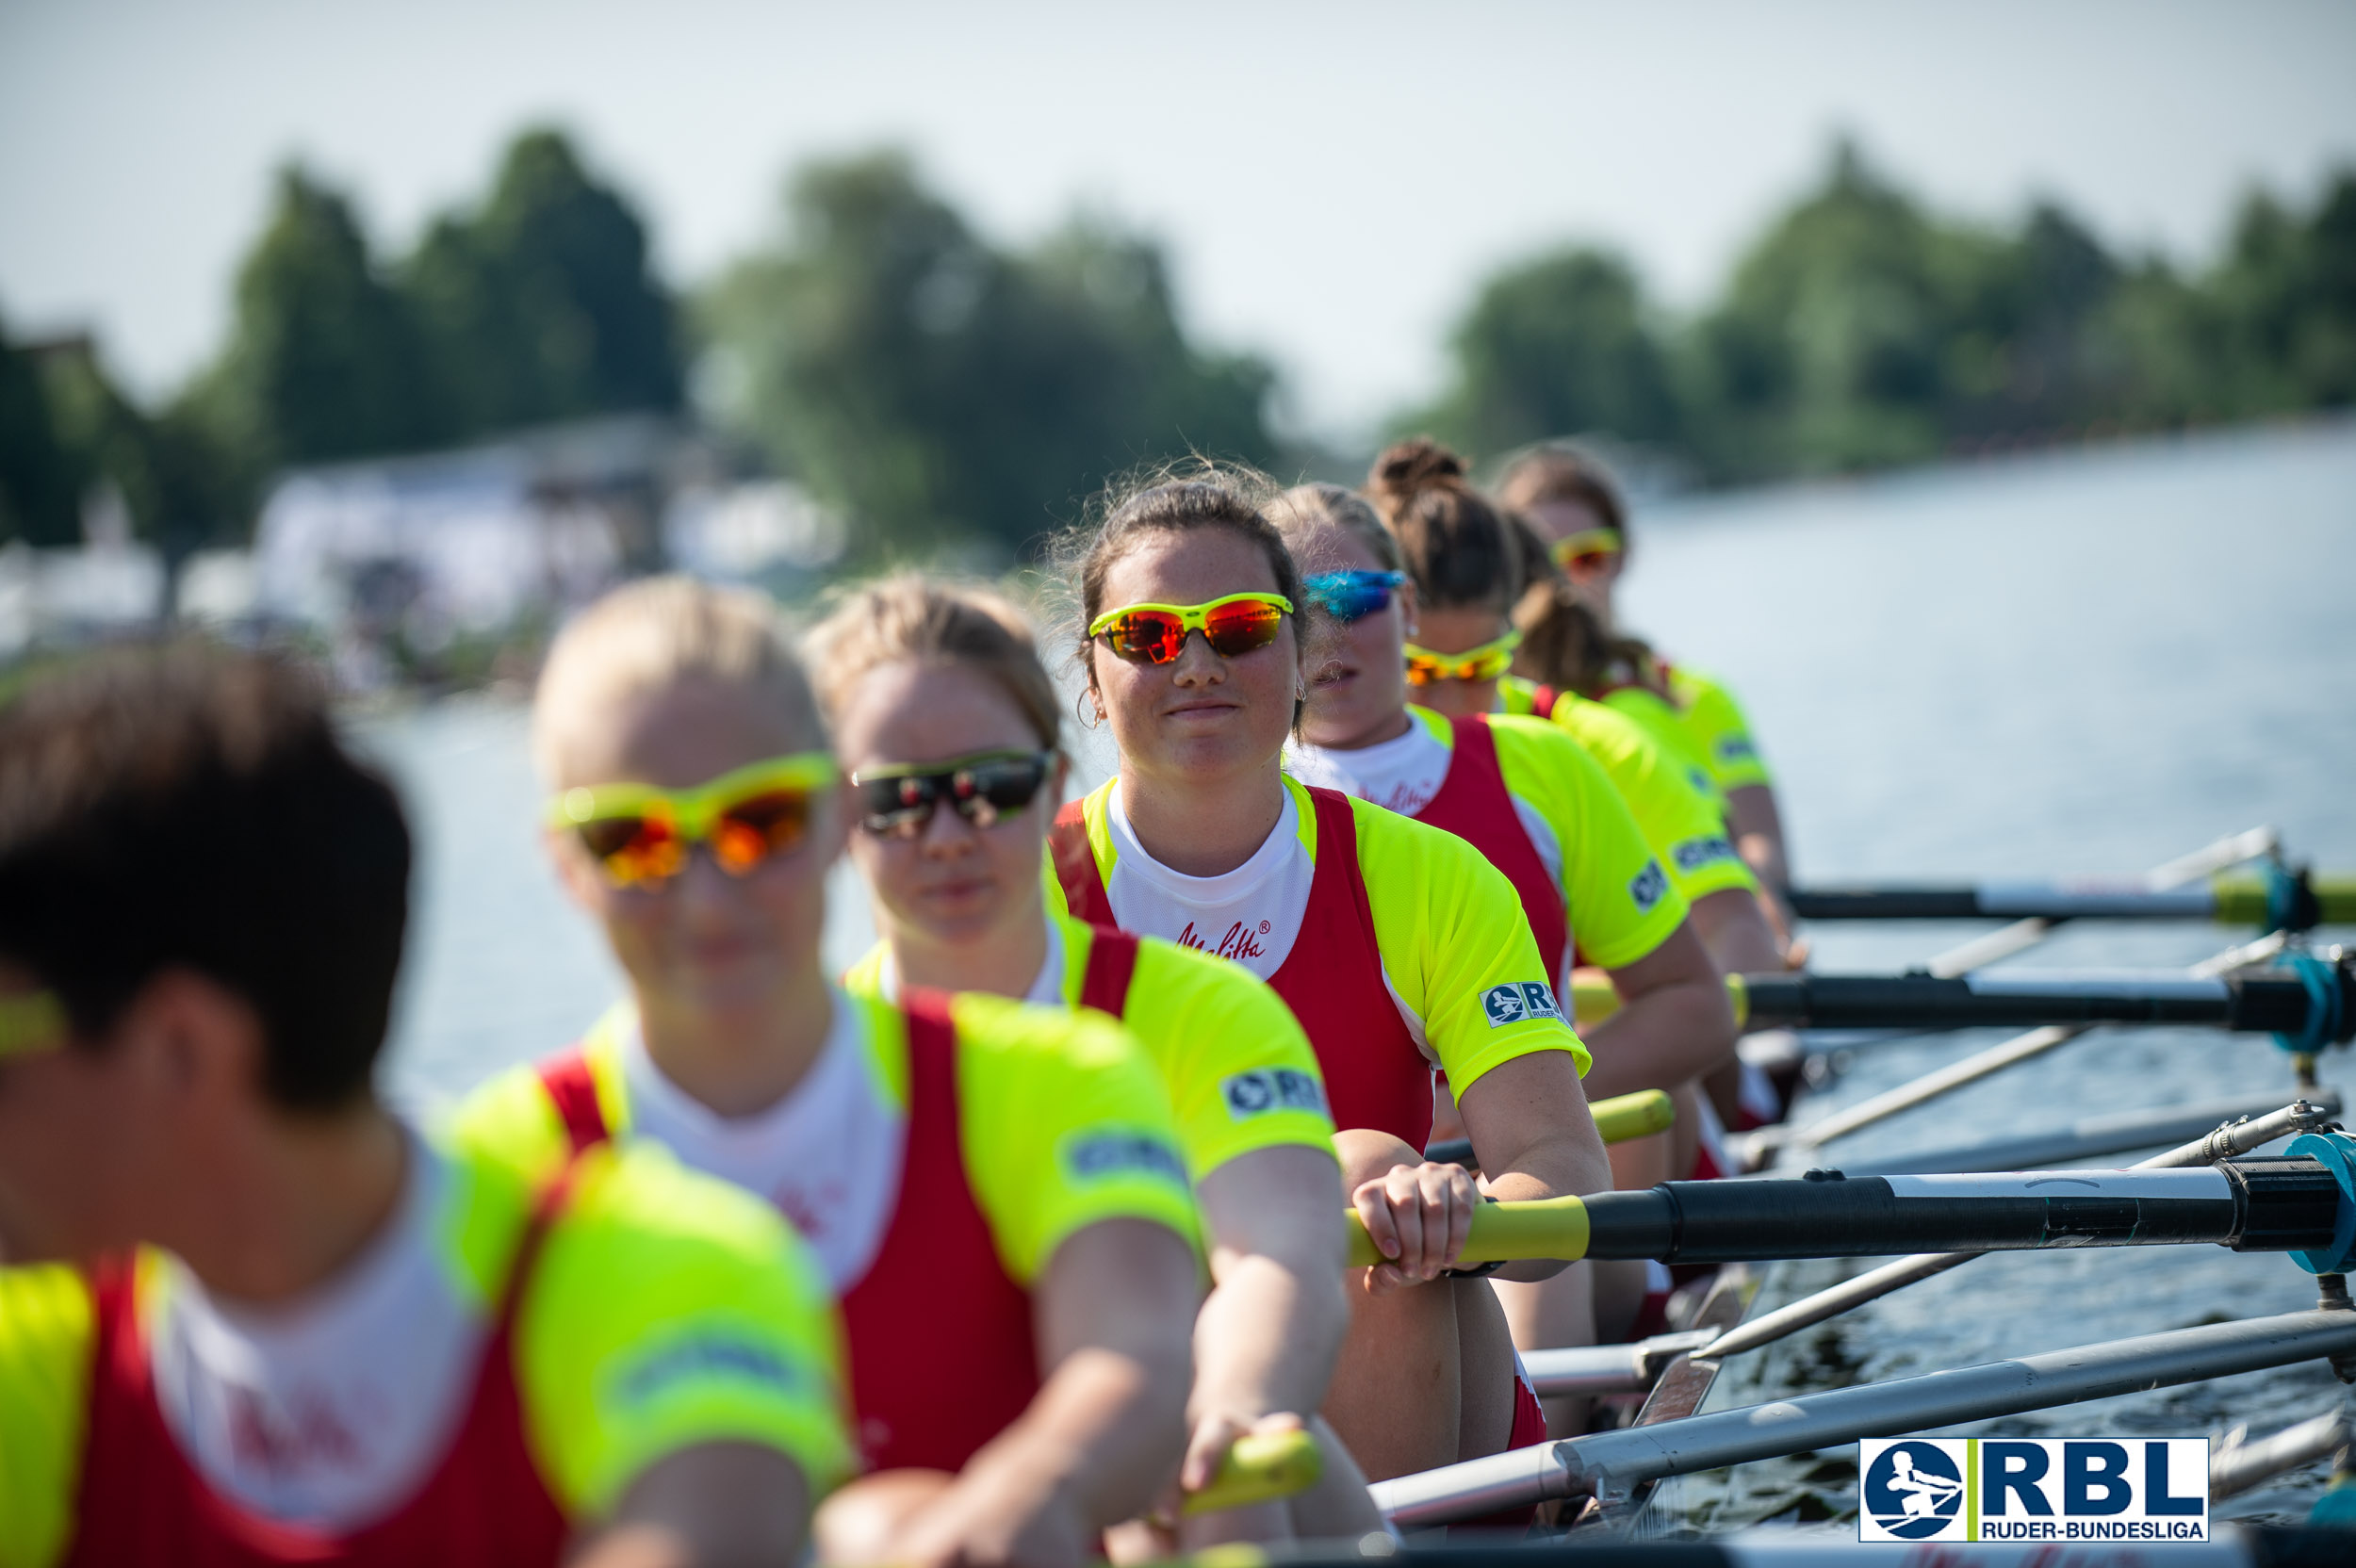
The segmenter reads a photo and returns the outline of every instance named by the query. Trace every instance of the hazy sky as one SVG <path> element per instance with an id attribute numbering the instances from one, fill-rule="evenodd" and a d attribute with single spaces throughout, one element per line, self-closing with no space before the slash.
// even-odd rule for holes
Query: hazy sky
<path id="1" fill-rule="evenodd" d="M 1444 332 L 1486 268 L 1546 242 L 1579 236 L 1623 247 L 1673 304 L 1705 299 L 1762 220 L 1820 170 L 1836 127 L 1854 129 L 1878 164 L 1949 209 L 2007 218 L 2038 191 L 2061 195 L 2113 242 L 2207 256 L 2251 180 L 2306 201 L 2334 160 L 2356 161 L 2356 5 L 2347 1 L 1873 3 L 1406 4 L 756 4 L 508 0 L 0 0 L 0 317 L 14 333 L 92 325 L 115 365 L 144 392 L 169 387 L 214 351 L 225 328 L 234 266 L 261 220 L 271 166 L 297 155 L 354 193 L 381 248 L 405 247 L 434 209 L 480 191 L 503 139 L 527 121 L 561 121 L 649 215 L 666 276 L 692 285 L 772 231 L 783 172 L 801 157 L 897 141 L 993 237 L 1029 238 L 1083 201 L 1141 224 L 1170 244 L 1188 320 L 1214 340 L 1269 351 L 1285 370 L 1295 416 L 1343 431 L 1433 386 Z"/>

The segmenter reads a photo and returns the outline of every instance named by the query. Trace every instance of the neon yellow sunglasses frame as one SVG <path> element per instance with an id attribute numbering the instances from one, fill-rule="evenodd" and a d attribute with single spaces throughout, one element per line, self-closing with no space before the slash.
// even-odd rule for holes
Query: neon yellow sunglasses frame
<path id="1" fill-rule="evenodd" d="M 668 790 L 642 783 L 627 782 L 572 788 L 549 799 L 546 816 L 550 826 L 578 829 L 600 821 L 643 818 L 662 823 L 687 843 L 710 842 L 726 811 L 750 798 L 772 792 L 794 792 L 808 796 L 831 785 L 839 776 L 838 763 L 829 752 L 805 752 L 761 760 L 735 769 L 691 789 Z M 607 858 L 598 857 L 610 876 L 616 874 Z M 625 884 L 663 878 L 620 877 Z"/>
<path id="2" fill-rule="evenodd" d="M 0 1060 L 55 1051 L 65 1043 L 69 1022 L 62 1004 L 55 994 L 45 990 L 0 997 Z"/>
<path id="3" fill-rule="evenodd" d="M 1284 595 L 1268 592 L 1247 592 L 1226 595 L 1210 601 L 1186 606 L 1151 601 L 1133 603 L 1104 612 L 1089 624 L 1088 635 L 1092 639 L 1104 634 L 1120 617 L 1140 612 L 1153 612 L 1173 616 L 1179 623 L 1178 642 L 1182 648 L 1187 633 L 1200 630 L 1209 642 L 1208 618 L 1212 612 L 1231 604 L 1249 602 L 1271 605 L 1286 615 L 1297 615 L 1296 606 Z"/>
<path id="4" fill-rule="evenodd" d="M 1559 565 L 1567 566 L 1578 557 L 1585 555 L 1616 555 L 1624 549 L 1624 542 L 1619 533 L 1611 529 L 1597 528 L 1579 531 L 1554 543 L 1550 547 L 1550 556 Z"/>
<path id="5" fill-rule="evenodd" d="M 1493 641 L 1457 654 L 1441 654 L 1410 643 L 1404 645 L 1407 678 L 1412 684 L 1432 684 L 1442 680 L 1479 681 L 1498 678 L 1511 667 L 1513 654 L 1522 643 L 1522 633 L 1516 629 Z"/>

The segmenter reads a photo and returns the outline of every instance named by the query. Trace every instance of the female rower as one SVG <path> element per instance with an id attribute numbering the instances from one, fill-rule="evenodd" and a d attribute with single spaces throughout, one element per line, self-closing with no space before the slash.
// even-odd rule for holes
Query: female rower
<path id="1" fill-rule="evenodd" d="M 1600 1191 L 1610 1171 L 1579 1083 L 1586 1054 L 1563 1018 L 1511 884 L 1464 841 L 1345 795 L 1299 784 L 1282 772 L 1282 748 L 1305 698 L 1304 593 L 1291 556 L 1255 499 L 1272 487 L 1205 467 L 1138 485 L 1111 508 L 1077 563 L 1087 699 L 1118 743 L 1119 776 L 1059 813 L 1053 836 L 1059 884 L 1072 915 L 1231 956 L 1271 985 L 1295 1011 L 1317 1051 L 1332 1102 L 1346 1190 L 1389 1262 L 1354 1277 L 1352 1319 L 1325 1412 L 1367 1474 L 1381 1479 L 1539 1439 L 1544 1419 L 1518 1377 L 1496 1294 L 1479 1278 L 1437 1282 L 1460 1254 L 1480 1193 L 1520 1199 Z M 1484 1176 L 1425 1162 L 1434 1064 L 1448 1071 Z M 1562 1264 L 1516 1264 L 1502 1272 L 1516 1279 L 1548 1278 Z"/>
<path id="2" fill-rule="evenodd" d="M 1321 1436 L 1323 1478 L 1311 1492 L 1240 1515 L 1186 1520 L 1181 1540 L 1356 1537 L 1383 1527 L 1352 1460 L 1318 1415 L 1350 1315 L 1342 1281 L 1344 1203 L 1315 1054 L 1283 1001 L 1238 967 L 1153 938 L 1138 938 L 1047 912 L 1039 870 L 1065 776 L 1055 689 L 1019 610 L 995 593 L 904 575 L 856 591 L 810 638 L 811 672 L 862 813 L 850 850 L 869 887 L 884 939 L 844 979 L 853 994 L 895 998 L 903 984 L 1098 1008 L 1124 1020 L 1160 1070 L 1178 1113 L 1180 1135 L 1207 1229 L 1215 1286 L 1198 1319 L 1191 1436 L 1179 1484 L 1199 1489 L 1234 1439 L 1251 1431 L 1307 1424 Z"/>
<path id="3" fill-rule="evenodd" d="M 816 1520 L 822 1556 L 833 1560 L 1079 1562 L 1104 1528 L 1148 1507 L 1179 1462 L 1198 1285 L 1195 1215 L 1165 1090 L 1128 1036 L 1109 1021 L 979 996 L 909 992 L 898 1006 L 845 998 L 820 964 L 826 872 L 843 843 L 849 812 L 810 686 L 764 597 L 669 578 L 620 588 L 576 618 L 553 646 L 535 704 L 535 748 L 553 791 L 548 842 L 568 892 L 603 925 L 631 994 L 580 1047 L 492 1082 L 461 1109 L 461 1138 L 531 1168 L 616 1135 L 664 1142 L 682 1159 L 773 1200 L 811 1241 L 843 1305 L 855 1433 L 875 1474 L 836 1494 Z"/>
<path id="4" fill-rule="evenodd" d="M 1435 627 L 1467 615 L 1493 627 L 1513 592 L 1512 542 L 1501 520 L 1465 482 L 1454 457 L 1427 441 L 1396 446 L 1377 462 L 1372 487 L 1394 520 L 1388 529 L 1366 501 L 1333 485 L 1290 490 L 1271 514 L 1298 560 L 1314 572 L 1307 590 L 1341 627 L 1321 656 L 1288 770 L 1304 782 L 1341 790 L 1458 834 L 1513 880 L 1557 989 L 1567 988 L 1574 953 L 1609 972 L 1622 1006 L 1583 1037 L 1596 1060 L 1584 1084 L 1591 1098 L 1680 1086 L 1731 1056 L 1735 1022 L 1715 966 L 1686 921 L 1687 898 L 1669 881 L 1605 772 L 1566 733 L 1540 719 L 1474 712 L 1451 719 L 1409 701 L 1408 664 L 1432 656 L 1407 647 L 1424 614 L 1415 585 L 1429 582 L 1443 606 L 1430 614 Z M 1457 580 L 1472 582 L 1479 597 L 1453 603 Z M 1640 1184 L 1685 1173 L 1681 1164 Z"/>
<path id="5" fill-rule="evenodd" d="M 1508 468 L 1498 487 L 1500 501 L 1528 519 L 1576 592 L 1600 615 L 1607 630 L 1617 630 L 1613 592 L 1628 562 L 1629 543 L 1623 499 L 1600 465 L 1570 449 L 1548 447 L 1525 453 Z M 1698 670 L 1668 664 L 1662 681 L 1725 800 L 1735 846 L 1778 899 L 1789 886 L 1788 854 L 1774 785 L 1740 707 L 1726 687 Z"/>

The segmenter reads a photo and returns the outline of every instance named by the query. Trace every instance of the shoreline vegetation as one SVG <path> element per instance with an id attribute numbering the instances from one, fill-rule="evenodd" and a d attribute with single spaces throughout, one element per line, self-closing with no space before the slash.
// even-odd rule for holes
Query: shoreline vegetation
<path id="1" fill-rule="evenodd" d="M 627 195 L 586 166 L 564 133 L 542 127 L 514 139 L 479 203 L 443 214 L 405 255 L 383 254 L 347 197 L 299 166 L 281 171 L 271 212 L 237 273 L 233 331 L 216 359 L 159 407 L 141 408 L 115 385 L 91 337 L 12 343 L 0 321 L 0 542 L 52 548 L 80 542 L 94 492 L 172 566 L 198 550 L 245 545 L 268 484 L 288 469 L 449 449 L 535 426 L 618 412 L 652 413 L 710 432 L 743 472 L 783 475 L 847 521 L 850 568 L 941 555 L 1006 566 L 1026 560 L 1114 471 L 1190 449 L 1288 472 L 1356 479 L 1364 454 L 1303 446 L 1270 426 L 1278 369 L 1258 354 L 1213 350 L 1189 336 L 1157 241 L 1085 212 L 1030 245 L 1006 247 L 980 234 L 905 155 L 887 151 L 806 165 L 790 180 L 775 237 L 699 286 L 679 292 L 651 272 L 646 224 Z M 2336 171 L 2306 208 L 2251 190 L 2218 257 L 2198 268 L 2112 250 L 2059 204 L 2040 201 L 2011 225 L 1965 221 L 1933 210 L 1841 140 L 1816 183 L 1748 245 L 1712 303 L 1684 317 L 1662 309 L 1630 264 L 1609 250 L 1570 244 L 1509 264 L 1477 286 L 1449 336 L 1446 384 L 1379 433 L 1423 430 L 1487 458 L 1564 433 L 1595 436 L 1669 486 L 1711 488 L 1872 472 L 1999 452 L 2277 418 L 2356 404 L 2356 167 Z"/>

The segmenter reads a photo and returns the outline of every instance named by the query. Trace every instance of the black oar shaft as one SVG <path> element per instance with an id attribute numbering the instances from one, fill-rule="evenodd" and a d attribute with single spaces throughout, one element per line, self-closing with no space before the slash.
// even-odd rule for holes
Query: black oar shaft
<path id="1" fill-rule="evenodd" d="M 2201 1025 L 2242 1032 L 2297 1033 L 2305 1028 L 2315 1003 L 2309 985 L 2294 975 L 2269 974 L 2234 977 L 2198 977 L 2164 972 L 2089 973 L 2063 971 L 1942 978 L 1925 974 L 1871 975 L 1770 973 L 1742 976 L 1749 1027 L 1895 1028 L 2023 1027 L 2081 1023 Z M 2331 982 L 2344 992 L 2356 987 L 2344 966 Z M 2356 1008 L 2342 1005 L 2341 1016 L 2356 1024 Z"/>
<path id="2" fill-rule="evenodd" d="M 2331 1246 L 2343 1200 L 2337 1181 L 2316 1159 L 2274 1158 L 2190 1170 L 2084 1171 L 1843 1178 L 1667 1183 L 1645 1191 L 1598 1194 L 1587 1200 L 1590 1257 L 1702 1263 L 2066 1247 L 2218 1243 L 2242 1250 L 2305 1250 Z"/>

